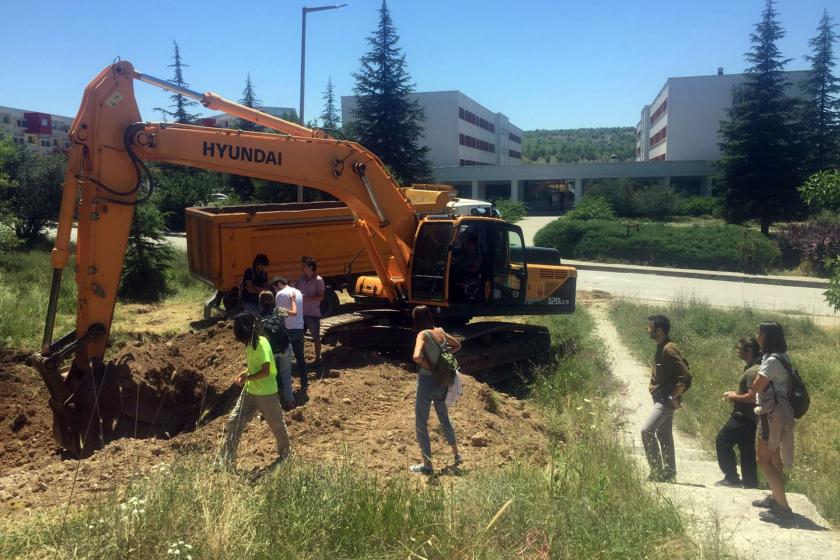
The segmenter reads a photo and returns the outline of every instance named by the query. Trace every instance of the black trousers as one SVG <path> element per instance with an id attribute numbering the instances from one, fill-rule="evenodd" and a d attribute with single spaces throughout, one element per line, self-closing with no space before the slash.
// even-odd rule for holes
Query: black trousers
<path id="1" fill-rule="evenodd" d="M 727 423 L 721 428 L 716 438 L 716 447 L 718 463 L 727 480 L 734 482 L 740 480 L 745 487 L 757 487 L 757 467 L 755 453 L 756 421 L 752 419 L 736 416 L 731 416 Z M 741 466 L 741 477 L 739 478 L 734 447 L 739 447 Z"/>

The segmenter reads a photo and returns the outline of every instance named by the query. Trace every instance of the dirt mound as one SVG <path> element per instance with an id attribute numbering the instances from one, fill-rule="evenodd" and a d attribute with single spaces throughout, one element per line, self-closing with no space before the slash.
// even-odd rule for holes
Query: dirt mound
<path id="1" fill-rule="evenodd" d="M 0 457 L 0 512 L 65 502 L 73 492 L 74 502 L 123 485 L 129 477 L 189 453 L 215 453 L 221 441 L 226 417 L 240 391 L 231 381 L 244 367 L 244 348 L 234 340 L 228 323 L 220 322 L 208 328 L 178 335 L 171 339 L 137 338 L 117 349 L 111 368 L 117 379 L 133 382 L 134 394 L 124 394 L 122 408 L 153 412 L 152 420 L 161 439 L 117 439 L 85 461 L 62 460 L 52 439 L 48 394 L 38 374 L 15 357 L 0 361 L 0 407 L 3 448 Z M 294 454 L 305 460 L 351 460 L 385 476 L 408 476 L 406 467 L 420 459 L 414 435 L 414 394 L 416 379 L 413 366 L 382 356 L 339 346 L 325 349 L 322 368 L 310 372 L 309 401 L 286 415 Z M 478 467 L 499 466 L 517 457 L 532 461 L 542 461 L 544 444 L 543 425 L 532 405 L 497 392 L 465 375 L 463 398 L 450 410 L 465 462 L 465 473 Z M 256 419 L 246 428 L 240 449 L 239 468 L 258 468 L 272 462 L 276 449 L 266 424 Z M 433 413 L 430 425 L 433 449 L 438 467 L 450 462 L 449 450 Z M 307 344 L 307 358 L 312 359 L 311 347 Z"/>

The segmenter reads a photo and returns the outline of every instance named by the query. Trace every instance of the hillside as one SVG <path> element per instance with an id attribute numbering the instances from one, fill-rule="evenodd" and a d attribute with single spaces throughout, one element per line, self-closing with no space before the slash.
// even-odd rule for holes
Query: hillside
<path id="1" fill-rule="evenodd" d="M 532 163 L 554 163 L 588 161 L 607 161 L 613 159 L 620 161 L 634 160 L 635 154 L 635 132 L 633 127 L 611 127 L 609 128 L 591 128 L 525 131 L 523 138 L 523 160 Z"/>

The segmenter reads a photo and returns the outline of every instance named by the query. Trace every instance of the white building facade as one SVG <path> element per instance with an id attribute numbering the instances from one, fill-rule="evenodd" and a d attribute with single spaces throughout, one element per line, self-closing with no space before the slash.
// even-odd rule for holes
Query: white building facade
<path id="1" fill-rule="evenodd" d="M 61 152 L 70 148 L 68 133 L 74 118 L 26 110 L 0 106 L 0 133 L 12 139 L 15 145 L 25 146 L 36 152 L 44 155 Z"/>
<path id="2" fill-rule="evenodd" d="M 717 160 L 720 156 L 718 133 L 721 121 L 727 119 L 727 111 L 731 108 L 734 89 L 745 81 L 745 74 L 724 74 L 720 68 L 717 75 L 669 78 L 658 94 L 650 104 L 643 107 L 640 120 L 636 127 L 636 161 L 666 161 Z M 785 72 L 790 85 L 789 95 L 802 96 L 801 84 L 808 78 L 809 71 Z"/>
<path id="3" fill-rule="evenodd" d="M 429 158 L 435 168 L 493 165 L 512 165 L 521 164 L 522 152 L 522 130 L 511 123 L 504 114 L 491 111 L 459 91 L 442 91 L 438 92 L 420 92 L 409 95 L 423 107 L 425 114 L 424 133 L 418 144 L 429 148 Z M 356 96 L 341 96 L 342 123 L 348 124 L 353 121 L 356 104 Z"/>
<path id="4" fill-rule="evenodd" d="M 225 113 L 220 113 L 204 118 L 199 119 L 200 124 L 207 126 L 212 126 L 222 128 L 237 129 L 239 126 L 239 118 Z M 260 111 L 273 116 L 287 120 L 297 120 L 297 113 L 296 109 L 288 107 L 257 107 Z"/>

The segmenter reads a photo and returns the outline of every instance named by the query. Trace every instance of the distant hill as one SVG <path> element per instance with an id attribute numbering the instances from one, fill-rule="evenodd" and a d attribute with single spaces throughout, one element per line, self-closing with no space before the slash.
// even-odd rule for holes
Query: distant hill
<path id="1" fill-rule="evenodd" d="M 635 159 L 635 129 L 631 127 L 614 127 L 610 128 L 591 128 L 525 131 L 523 137 L 523 161 L 527 163 L 557 163 L 587 161 L 631 161 Z"/>

